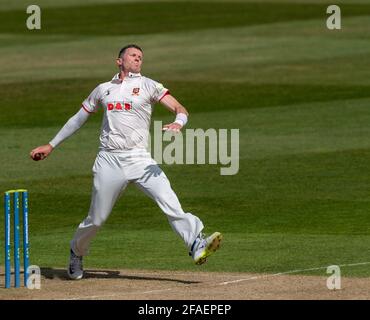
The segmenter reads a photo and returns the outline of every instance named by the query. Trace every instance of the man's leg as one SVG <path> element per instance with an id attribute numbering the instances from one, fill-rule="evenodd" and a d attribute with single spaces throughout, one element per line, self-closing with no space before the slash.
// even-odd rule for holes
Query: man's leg
<path id="1" fill-rule="evenodd" d="M 107 219 L 118 197 L 128 184 L 116 155 L 104 152 L 100 152 L 97 156 L 93 169 L 94 176 L 91 203 L 88 215 L 80 224 L 71 242 L 71 247 L 74 253 L 79 256 L 83 256 L 88 254 L 88 249 L 91 241 L 95 236 L 99 229 Z"/>
<path id="2" fill-rule="evenodd" d="M 184 212 L 176 195 L 172 189 L 169 180 L 153 159 L 149 164 L 147 163 L 143 168 L 144 174 L 138 179 L 134 180 L 134 183 L 145 193 L 155 201 L 164 213 L 165 213 L 172 228 L 183 240 L 190 251 L 195 240 L 204 227 L 202 221 L 193 214 Z"/>
<path id="3" fill-rule="evenodd" d="M 183 240 L 188 248 L 191 256 L 196 264 L 200 265 L 206 262 L 207 258 L 219 248 L 223 236 L 220 232 L 215 232 L 207 238 L 201 232 L 203 228 L 203 224 L 199 218 L 189 213 L 184 213 L 177 197 L 170 185 L 170 183 L 166 176 L 153 159 L 151 162 L 144 167 L 144 174 L 133 182 L 150 197 L 155 200 L 164 213 L 165 213 L 172 228 Z"/>

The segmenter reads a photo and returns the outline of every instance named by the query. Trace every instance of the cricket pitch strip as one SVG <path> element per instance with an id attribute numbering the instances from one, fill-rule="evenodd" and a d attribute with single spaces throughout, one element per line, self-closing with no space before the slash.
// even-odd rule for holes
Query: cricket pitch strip
<path id="1" fill-rule="evenodd" d="M 4 289 L 4 269 L 0 268 L 0 300 L 92 300 L 228 300 L 278 300 L 307 300 L 326 299 L 335 300 L 370 299 L 370 278 L 351 278 L 341 277 L 341 290 L 328 290 L 327 285 L 327 277 L 323 276 L 290 275 L 280 274 L 255 274 L 243 273 L 209 272 L 170 271 L 158 270 L 100 270 L 86 269 L 82 280 L 69 280 L 65 269 L 53 268 L 41 268 L 41 288 L 31 290 L 23 287 Z"/>

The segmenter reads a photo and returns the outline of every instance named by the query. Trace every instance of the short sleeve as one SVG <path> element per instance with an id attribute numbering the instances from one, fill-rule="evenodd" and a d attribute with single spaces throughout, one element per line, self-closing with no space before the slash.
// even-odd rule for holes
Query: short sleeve
<path id="1" fill-rule="evenodd" d="M 147 79 L 147 88 L 149 92 L 151 101 L 155 102 L 159 102 L 165 95 L 169 94 L 169 90 L 166 88 L 160 83 L 150 79 Z"/>
<path id="2" fill-rule="evenodd" d="M 101 97 L 100 90 L 100 86 L 97 86 L 84 101 L 83 100 L 82 106 L 87 112 L 92 113 L 97 112 L 97 111 L 100 106 L 100 101 Z"/>

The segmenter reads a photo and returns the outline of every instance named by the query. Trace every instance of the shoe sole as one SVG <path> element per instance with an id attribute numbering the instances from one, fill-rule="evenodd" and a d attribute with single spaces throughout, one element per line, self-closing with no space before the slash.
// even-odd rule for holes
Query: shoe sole
<path id="1" fill-rule="evenodd" d="M 213 239 L 208 245 L 205 249 L 204 252 L 200 258 L 195 262 L 197 264 L 195 265 L 200 265 L 206 262 L 208 257 L 220 248 L 221 242 L 223 238 L 223 236 L 221 233 L 217 232 L 216 232 L 210 237 L 214 237 Z"/>

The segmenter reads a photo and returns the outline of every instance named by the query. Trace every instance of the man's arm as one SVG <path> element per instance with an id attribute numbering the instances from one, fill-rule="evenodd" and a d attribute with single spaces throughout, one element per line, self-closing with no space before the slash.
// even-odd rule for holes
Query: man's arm
<path id="1" fill-rule="evenodd" d="M 185 107 L 180 104 L 172 95 L 168 94 L 167 93 L 160 101 L 160 103 L 166 107 L 167 109 L 176 114 L 176 118 L 174 122 L 169 124 L 164 125 L 163 128 L 164 131 L 171 130 L 169 131 L 179 132 L 184 125 L 186 124 L 187 120 L 189 114 Z"/>
<path id="2" fill-rule="evenodd" d="M 48 144 L 40 146 L 34 149 L 30 153 L 30 157 L 36 161 L 45 159 L 53 150 L 54 148 L 78 130 L 87 120 L 90 114 L 82 108 L 76 113 L 76 114 L 69 119 L 63 127 L 57 134 Z"/>

